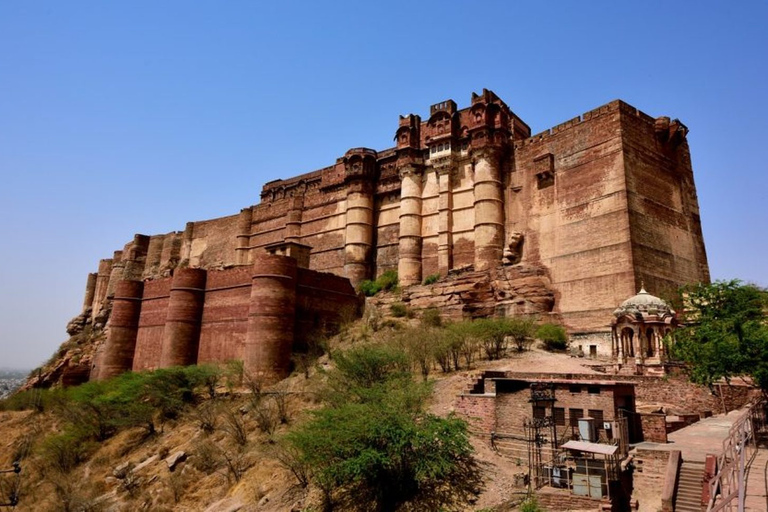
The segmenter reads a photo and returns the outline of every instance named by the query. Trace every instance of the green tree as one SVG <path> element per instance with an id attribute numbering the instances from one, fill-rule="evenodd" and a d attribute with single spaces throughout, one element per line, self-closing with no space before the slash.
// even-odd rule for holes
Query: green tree
<path id="1" fill-rule="evenodd" d="M 334 400 L 313 414 L 310 420 L 288 434 L 285 441 L 295 450 L 295 463 L 307 468 L 312 481 L 324 491 L 330 508 L 331 499 L 351 509 L 386 511 L 395 511 L 406 505 L 419 510 L 452 509 L 467 501 L 480 485 L 479 474 L 468 438 L 466 422 L 454 417 L 441 418 L 425 412 L 425 403 L 430 391 L 429 383 L 415 381 L 409 370 L 405 354 L 384 346 L 354 349 L 337 356 L 337 368 L 330 376 Z"/>
<path id="2" fill-rule="evenodd" d="M 527 349 L 532 343 L 536 328 L 535 319 L 528 317 L 512 317 L 510 318 L 491 318 L 475 320 L 471 325 L 476 337 L 482 340 L 482 345 L 488 359 L 493 360 L 505 357 L 510 340 L 514 344 L 517 351 L 521 352 Z"/>
<path id="3" fill-rule="evenodd" d="M 551 351 L 558 350 L 565 350 L 567 347 L 567 335 L 566 331 L 562 326 L 550 323 L 544 323 L 536 331 L 536 338 L 540 339 L 544 344 L 544 348 Z"/>
<path id="4" fill-rule="evenodd" d="M 685 319 L 686 325 L 674 332 L 674 341 L 671 347 L 671 355 L 689 364 L 692 380 L 708 385 L 721 378 L 729 379 L 741 375 L 750 375 L 763 391 L 768 390 L 768 326 L 766 322 L 765 312 L 768 307 L 768 293 L 764 289 L 735 280 L 689 286 L 681 289 L 682 300 L 686 311 Z"/>

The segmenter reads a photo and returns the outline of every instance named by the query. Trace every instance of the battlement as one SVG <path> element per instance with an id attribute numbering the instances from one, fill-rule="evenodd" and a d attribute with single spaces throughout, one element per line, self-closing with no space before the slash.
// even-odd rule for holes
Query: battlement
<path id="1" fill-rule="evenodd" d="M 539 142 L 551 136 L 556 135 L 572 128 L 582 123 L 590 121 L 606 115 L 618 112 L 628 115 L 636 117 L 644 123 L 653 124 L 657 121 L 654 118 L 621 100 L 615 100 L 604 105 L 584 113 L 569 120 L 554 126 L 527 138 L 515 142 L 515 147 L 518 148 Z"/>
<path id="2" fill-rule="evenodd" d="M 445 112 L 452 116 L 457 110 L 457 105 L 455 101 L 450 99 L 434 104 L 430 106 L 430 117 L 439 112 Z"/>

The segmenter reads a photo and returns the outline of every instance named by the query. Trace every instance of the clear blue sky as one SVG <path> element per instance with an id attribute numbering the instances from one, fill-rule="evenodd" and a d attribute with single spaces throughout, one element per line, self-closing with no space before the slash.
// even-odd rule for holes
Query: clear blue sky
<path id="1" fill-rule="evenodd" d="M 537 132 L 619 97 L 651 115 L 677 117 L 687 124 L 712 278 L 738 278 L 767 286 L 768 169 L 763 151 L 768 145 L 768 5 L 765 1 L 637 2 L 244 2 L 6 1 L 0 4 L 0 366 L 33 367 L 46 360 L 66 337 L 65 324 L 80 311 L 87 274 L 137 233 L 152 234 L 184 229 L 185 222 L 232 214 L 257 202 L 262 183 L 327 166 L 351 147 L 390 148 L 400 113 L 427 114 L 429 105 L 450 97 L 465 107 L 472 91 L 491 88 Z"/>

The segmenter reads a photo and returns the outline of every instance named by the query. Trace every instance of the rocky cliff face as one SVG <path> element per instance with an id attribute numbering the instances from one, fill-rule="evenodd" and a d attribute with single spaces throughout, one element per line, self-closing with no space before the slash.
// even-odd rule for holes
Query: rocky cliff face
<path id="1" fill-rule="evenodd" d="M 47 388 L 58 385 L 67 386 L 77 385 L 88 381 L 91 368 L 97 348 L 103 343 L 107 335 L 103 328 L 93 328 L 91 321 L 85 322 L 82 314 L 69 322 L 67 330 L 71 337 L 61 345 L 55 354 L 41 367 L 32 371 L 24 384 L 20 389 L 24 390 L 38 387 Z M 78 328 L 72 328 L 75 324 Z"/>
<path id="2" fill-rule="evenodd" d="M 448 276 L 433 284 L 412 286 L 402 290 L 399 294 L 390 294 L 370 299 L 370 304 L 379 307 L 384 307 L 396 302 L 402 302 L 417 310 L 437 308 L 443 317 L 452 319 L 475 318 L 494 316 L 536 315 L 552 317 L 555 298 L 546 269 L 540 266 L 518 264 L 498 267 L 482 271 L 476 271 L 470 266 L 449 272 Z"/>

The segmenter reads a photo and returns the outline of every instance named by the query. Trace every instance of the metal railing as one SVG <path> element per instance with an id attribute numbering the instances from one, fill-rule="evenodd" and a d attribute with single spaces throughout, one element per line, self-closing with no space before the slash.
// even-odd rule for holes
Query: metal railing
<path id="1" fill-rule="evenodd" d="M 757 450 L 757 433 L 764 430 L 766 422 L 766 400 L 762 398 L 750 406 L 734 423 L 730 428 L 728 437 L 724 440 L 722 452 L 717 458 L 717 472 L 708 482 L 710 500 L 707 507 L 707 512 L 732 511 L 744 512 L 746 471 Z"/>

